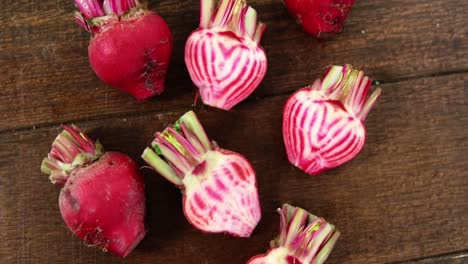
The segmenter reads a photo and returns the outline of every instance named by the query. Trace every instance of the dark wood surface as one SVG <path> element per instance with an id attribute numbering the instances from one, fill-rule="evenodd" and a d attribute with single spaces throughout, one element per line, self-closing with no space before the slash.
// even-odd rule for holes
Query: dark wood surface
<path id="1" fill-rule="evenodd" d="M 0 235 L 0 263 L 232 263 L 244 263 L 251 256 L 266 251 L 269 242 L 277 233 L 279 220 L 275 209 L 285 202 L 303 207 L 335 224 L 343 234 L 327 263 L 454 263 L 468 263 L 468 149 L 466 145 L 468 126 L 467 89 L 468 81 L 468 1 L 396 0 L 358 1 L 347 23 L 345 32 L 330 41 L 317 41 L 303 33 L 288 14 L 279 0 L 250 0 L 269 27 L 263 43 L 269 57 L 269 73 L 253 96 L 230 112 L 224 112 L 200 105 L 192 107 L 194 90 L 184 66 L 182 52 L 186 37 L 198 24 L 198 1 L 151 1 L 151 8 L 159 12 L 168 22 L 174 34 L 176 44 L 165 95 L 138 104 L 132 98 L 102 84 L 90 70 L 87 59 L 88 36 L 72 23 L 73 1 L 0 1 L 0 85 Z M 107 149 L 127 152 L 142 166 L 140 154 L 154 132 L 162 129 L 189 109 L 195 109 L 211 137 L 224 147 L 241 153 L 250 159 L 257 173 L 263 218 L 250 239 L 240 239 L 222 235 L 203 234 L 190 226 L 183 216 L 179 191 L 151 170 L 143 169 L 147 186 L 149 234 L 125 261 L 85 246 L 68 231 L 61 219 L 57 203 L 58 190 L 39 171 L 40 161 L 47 153 L 61 123 L 75 123 L 104 144 Z M 382 85 L 383 97 L 367 119 L 368 140 L 362 153 L 352 162 L 317 177 L 309 177 L 287 163 L 280 130 L 282 106 L 291 92 L 315 79 L 326 65 L 350 63 L 364 70 Z"/>

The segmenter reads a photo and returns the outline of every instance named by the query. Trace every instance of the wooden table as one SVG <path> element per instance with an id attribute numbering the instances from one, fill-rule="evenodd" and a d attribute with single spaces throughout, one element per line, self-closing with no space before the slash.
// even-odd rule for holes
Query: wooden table
<path id="1" fill-rule="evenodd" d="M 468 150 L 467 146 L 468 114 L 466 103 L 468 87 L 468 2 L 456 0 L 384 0 L 358 1 L 347 23 L 345 32 L 330 41 L 317 41 L 303 33 L 278 0 L 250 0 L 269 28 L 263 42 L 269 58 L 269 71 L 263 83 L 251 97 L 229 113 L 199 105 L 193 106 L 194 89 L 183 63 L 183 50 L 186 37 L 198 24 L 198 2 L 191 0 L 171 0 L 151 1 L 151 7 L 166 19 L 174 34 L 175 50 L 167 82 L 167 90 L 163 95 L 141 103 L 105 85 L 95 77 L 88 64 L 87 47 L 89 36 L 73 23 L 72 14 L 74 8 L 71 0 L 51 1 L 18 0 L 0 2 L 0 85 L 0 236 L 0 263 L 197 263 L 244 263 L 249 257 L 266 251 L 269 241 L 277 232 L 279 219 L 275 209 L 285 202 L 303 207 L 335 224 L 343 234 L 327 263 L 468 263 Z M 52 185 L 39 169 L 41 160 L 47 153 L 61 123 L 74 123 L 101 140 L 107 149 L 127 152 L 143 166 L 140 153 L 151 140 L 153 132 L 161 130 L 189 109 L 195 109 L 212 137 L 222 146 L 242 153 L 250 159 L 257 172 L 263 218 L 250 239 L 240 239 L 222 235 L 203 234 L 190 226 L 182 214 L 180 191 L 150 170 L 143 170 L 147 186 L 149 232 L 137 249 L 124 261 L 86 246 L 69 232 L 61 219 L 57 203 L 59 188 Z M 383 91 L 382 99 L 367 119 L 368 139 L 363 152 L 350 163 L 316 177 L 310 177 L 290 165 L 286 160 L 281 133 L 282 106 L 293 91 L 312 82 L 328 64 L 352 64 L 374 78 Z"/>

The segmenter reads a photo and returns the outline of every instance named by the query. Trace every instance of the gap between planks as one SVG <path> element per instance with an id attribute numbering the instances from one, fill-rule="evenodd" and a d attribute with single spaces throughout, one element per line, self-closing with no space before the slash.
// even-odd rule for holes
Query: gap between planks
<path id="1" fill-rule="evenodd" d="M 445 263 L 450 264 L 467 263 L 468 261 L 468 249 L 464 251 L 445 254 L 428 257 L 409 260 L 404 261 L 400 262 L 392 262 L 388 264 L 426 264 Z"/>
<path id="2" fill-rule="evenodd" d="M 72 120 L 68 120 L 61 122 L 47 122 L 33 127 L 29 126 L 24 126 L 12 129 L 8 129 L 0 130 L 0 135 L 7 133 L 21 132 L 25 131 L 58 126 L 62 124 L 91 121 L 105 120 L 107 119 L 133 117 L 139 117 L 151 114 L 166 114 L 180 111 L 185 109 L 189 106 L 185 105 L 186 106 L 178 106 L 166 111 L 151 111 L 131 112 L 116 114 L 109 114 L 100 116 L 98 115 L 93 118 L 79 119 Z M 450 71 L 428 74 L 417 75 L 412 77 L 407 77 L 388 80 L 373 80 L 373 87 L 380 85 L 388 84 L 392 84 L 414 80 L 430 78 L 436 78 L 462 74 L 468 74 L 468 69 Z M 259 101 L 271 98 L 284 96 L 292 93 L 294 91 L 288 91 L 274 94 L 270 94 L 259 97 L 249 97 L 241 103 L 250 103 L 254 101 Z M 199 98 L 198 103 L 201 107 L 194 106 L 192 103 L 192 107 L 202 108 L 204 105 Z"/>

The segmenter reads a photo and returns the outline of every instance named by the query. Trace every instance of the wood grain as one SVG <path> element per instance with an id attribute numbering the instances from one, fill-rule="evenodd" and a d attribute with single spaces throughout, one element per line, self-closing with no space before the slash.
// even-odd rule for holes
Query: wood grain
<path id="1" fill-rule="evenodd" d="M 240 239 L 222 235 L 210 235 L 201 233 L 190 226 L 183 216 L 179 191 L 149 169 L 142 169 L 147 185 L 149 233 L 145 239 L 125 261 L 85 246 L 68 231 L 62 222 L 57 204 L 58 191 L 39 171 L 40 162 L 58 131 L 56 127 L 0 133 L 0 233 L 4 236 L 0 243 L 0 263 L 183 263 L 187 264 L 214 263 L 243 263 L 251 256 L 266 251 L 269 240 L 276 235 L 279 219 L 274 209 L 286 202 L 303 207 L 335 224 L 343 234 L 327 263 L 393 263 L 468 250 L 468 200 L 467 149 L 468 113 L 466 103 L 468 74 L 454 74 L 449 76 L 426 78 L 382 85 L 384 95 L 367 120 L 368 140 L 363 152 L 352 162 L 316 177 L 310 177 L 288 164 L 285 156 L 281 133 L 281 111 L 288 96 L 277 96 L 246 103 L 229 113 L 205 108 L 196 109 L 210 136 L 225 148 L 240 152 L 250 159 L 257 172 L 263 215 L 262 220 L 250 239 Z M 143 165 L 139 156 L 145 145 L 149 143 L 153 132 L 162 129 L 191 107 L 179 110 L 76 123 L 94 138 L 99 138 L 107 149 L 125 151 Z M 420 262 L 425 263 L 460 263 L 454 262 Z"/>
<path id="2" fill-rule="evenodd" d="M 73 1 L 46 1 L 18 0 L 20 1 L 1 1 L 0 25 L 2 29 L 0 40 L 0 83 L 3 87 L 0 91 L 0 132 L 44 126 L 75 120 L 85 121 L 111 117 L 120 117 L 134 114 L 163 112 L 187 107 L 193 102 L 194 88 L 189 78 L 183 62 L 183 50 L 185 41 L 190 32 L 198 26 L 198 5 L 192 0 L 177 0 L 151 1 L 151 8 L 161 14 L 167 21 L 173 32 L 176 45 L 167 84 L 167 92 L 163 95 L 142 103 L 137 103 L 130 97 L 106 86 L 95 77 L 87 62 L 87 45 L 90 37 L 72 22 Z M 258 10 L 260 19 L 266 22 L 269 28 L 263 42 L 269 58 L 269 70 L 264 82 L 250 99 L 288 93 L 314 80 L 326 65 L 350 63 L 363 69 L 375 79 L 388 82 L 443 73 L 463 72 L 468 70 L 468 56 L 467 19 L 468 2 L 455 0 L 436 1 L 420 0 L 388 0 L 358 1 L 346 25 L 346 31 L 334 39 L 327 41 L 318 41 L 302 32 L 300 26 L 296 24 L 279 0 L 250 0 L 251 4 Z"/>
<path id="3" fill-rule="evenodd" d="M 464 252 L 466 253 L 459 253 L 446 255 L 427 258 L 412 261 L 402 262 L 398 264 L 466 264 L 468 261 L 468 252 Z"/>

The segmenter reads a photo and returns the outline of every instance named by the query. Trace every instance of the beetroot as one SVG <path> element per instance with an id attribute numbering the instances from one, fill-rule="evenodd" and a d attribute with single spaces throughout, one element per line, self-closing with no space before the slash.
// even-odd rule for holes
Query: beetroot
<path id="1" fill-rule="evenodd" d="M 301 208 L 292 206 L 288 204 L 284 204 L 278 211 L 280 215 L 280 232 L 277 238 L 270 242 L 270 251 L 265 254 L 256 256 L 249 260 L 246 264 L 321 264 L 325 262 L 331 252 L 339 237 L 340 233 L 334 226 L 330 224 L 322 218 L 313 215 Z"/>
<path id="2" fill-rule="evenodd" d="M 328 69 L 322 80 L 317 80 L 310 86 L 300 89 L 289 98 L 284 108 L 283 115 L 283 138 L 289 161 L 294 165 L 309 174 L 316 175 L 326 170 L 337 167 L 353 159 L 363 148 L 366 138 L 366 131 L 364 122 L 368 114 L 375 105 L 381 94 L 381 90 L 377 89 L 367 98 L 372 82 L 362 71 L 353 69 L 351 65 L 333 66 Z"/>
<path id="3" fill-rule="evenodd" d="M 166 75 L 172 52 L 173 42 L 171 33 L 165 21 L 157 14 L 148 10 L 145 4 L 140 3 L 136 0 L 74 0 L 81 12 L 76 12 L 75 19 L 78 24 L 93 35 L 88 50 L 91 66 L 100 79 L 111 86 L 130 94 L 138 100 L 142 100 L 163 92 Z"/>
<path id="4" fill-rule="evenodd" d="M 256 89 L 263 79 L 267 70 L 267 60 L 265 52 L 259 44 L 266 27 L 263 23 L 257 23 L 257 13 L 252 7 L 248 6 L 245 0 L 221 0 L 216 11 L 214 8 L 215 0 L 200 0 L 201 7 L 200 24 L 199 28 L 192 33 L 187 41 L 185 49 L 185 61 L 192 81 L 198 87 L 202 101 L 208 105 L 225 110 L 229 110 L 249 96 Z"/>
<path id="5" fill-rule="evenodd" d="M 75 126 L 64 126 L 64 131 L 59 134 L 52 145 L 52 149 L 47 158 L 42 161 L 41 172 L 50 175 L 50 180 L 57 185 L 63 186 L 60 192 L 59 203 L 61 215 L 70 230 L 88 245 L 97 247 L 103 250 L 112 252 L 121 257 L 127 256 L 138 244 L 142 240 L 146 233 L 144 221 L 145 217 L 145 203 L 144 184 L 138 167 L 134 161 L 126 155 L 118 152 L 104 152 L 102 145 L 98 142 L 94 142 Z"/>
<path id="6" fill-rule="evenodd" d="M 356 0 L 284 0 L 285 3 L 290 13 L 295 16 L 297 20 L 303 27 L 305 31 L 318 37 L 326 37 L 342 31 L 342 26 L 350 12 Z"/>
<path id="7" fill-rule="evenodd" d="M 142 156 L 145 161 L 164 177 L 181 188 L 183 195 L 183 206 L 186 217 L 191 224 L 202 231 L 213 233 L 227 233 L 240 237 L 249 237 L 259 221 L 261 216 L 258 194 L 256 186 L 256 175 L 251 165 L 246 158 L 237 153 L 220 148 L 215 142 L 209 140 L 203 128 L 194 112 L 190 111 L 180 118 L 174 125 L 167 128 L 161 133 L 156 133 L 152 148 L 146 148 Z"/>

